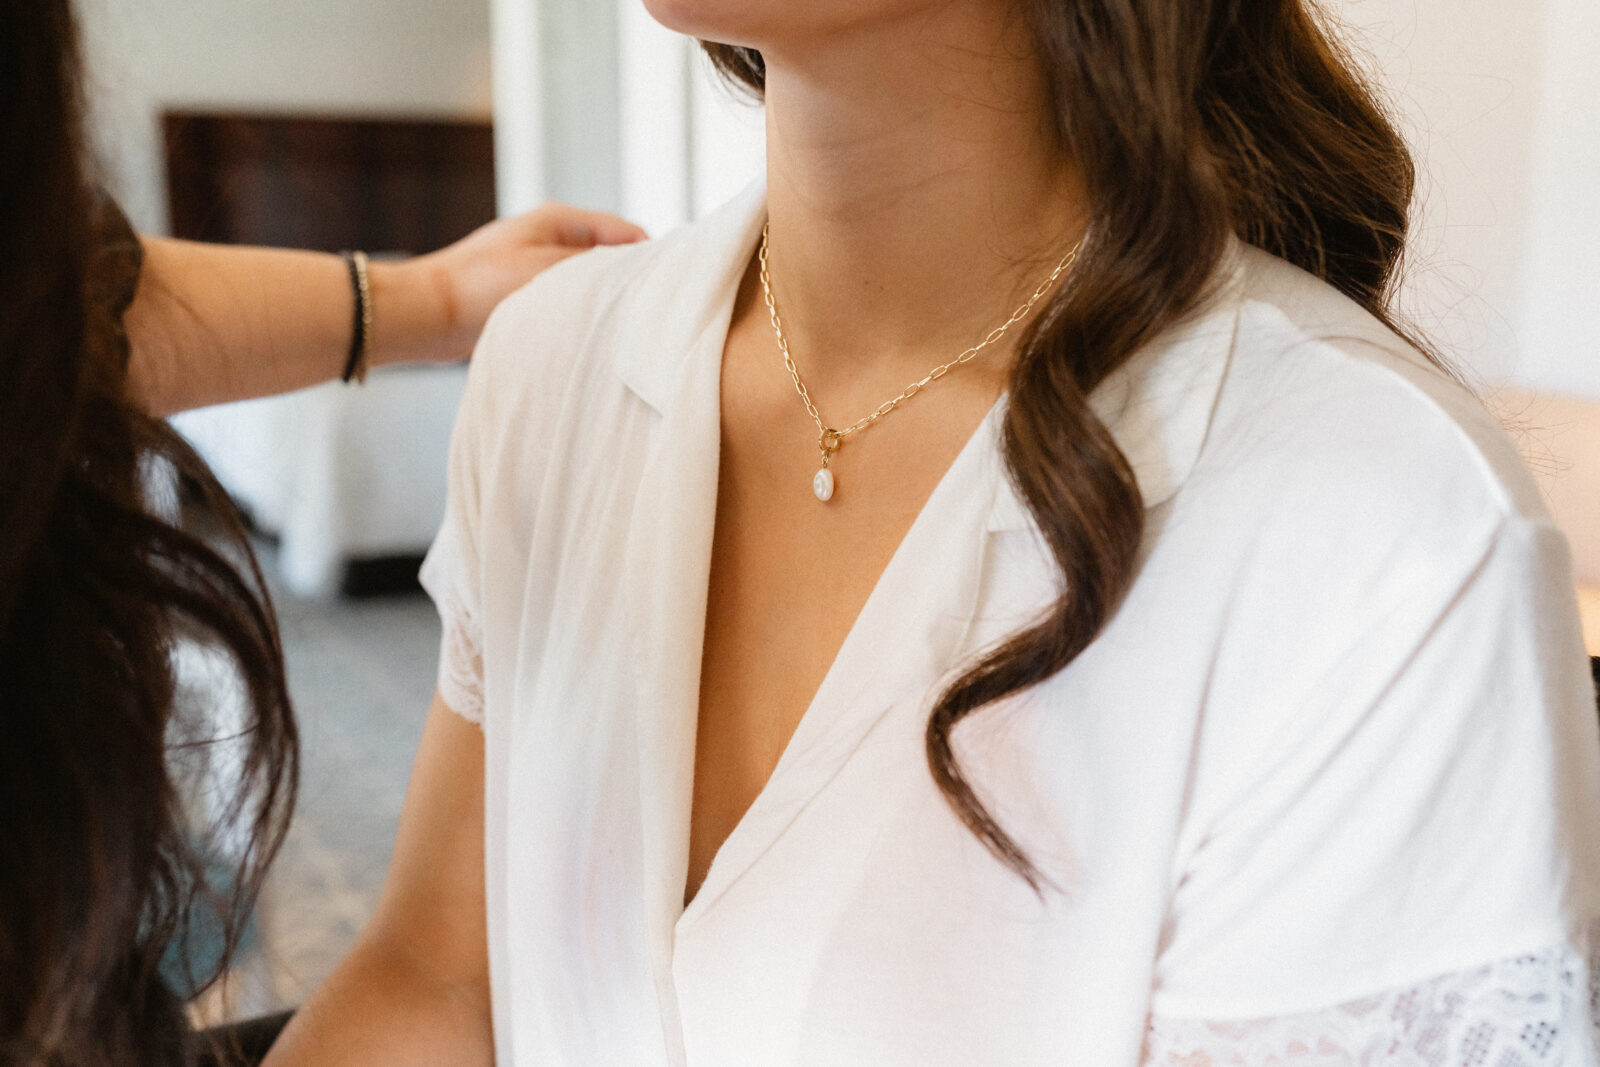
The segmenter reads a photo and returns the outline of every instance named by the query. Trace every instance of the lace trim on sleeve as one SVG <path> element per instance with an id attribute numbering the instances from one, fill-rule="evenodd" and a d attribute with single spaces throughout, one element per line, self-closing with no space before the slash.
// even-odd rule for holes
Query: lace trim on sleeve
<path id="1" fill-rule="evenodd" d="M 482 636 L 479 621 L 466 607 L 459 596 L 446 594 L 438 605 L 443 628 L 437 683 L 440 696 L 451 709 L 462 717 L 481 726 L 484 720 L 484 702 Z"/>
<path id="2" fill-rule="evenodd" d="M 1225 1021 L 1152 1018 L 1147 1035 L 1143 1067 L 1337 1067 L 1364 1065 L 1405 1067 L 1590 1067 L 1600 1061 L 1600 957 L 1591 934 L 1586 952 L 1566 945 L 1431 979 L 1422 985 L 1352 1001 L 1324 1010 L 1276 1018 Z"/>

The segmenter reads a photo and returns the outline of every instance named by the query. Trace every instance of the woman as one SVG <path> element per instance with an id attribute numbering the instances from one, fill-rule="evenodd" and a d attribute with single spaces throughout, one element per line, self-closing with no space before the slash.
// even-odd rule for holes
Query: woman
<path id="1" fill-rule="evenodd" d="M 0 165 L 0 628 L 0 723 L 0 1063 L 147 1066 L 190 1062 L 185 990 L 169 982 L 194 903 L 220 910 L 232 946 L 292 809 L 297 749 L 277 635 L 264 587 L 234 513 L 202 463 L 165 424 L 146 414 L 205 400 L 233 399 L 338 376 L 351 344 L 351 290 L 338 257 L 152 241 L 146 250 L 92 187 L 83 161 L 76 47 L 67 0 L 0 5 L 0 131 L 7 147 Z M 555 207 L 501 224 L 437 255 L 374 272 L 372 359 L 374 363 L 460 351 L 497 297 L 542 267 L 600 239 L 632 237 L 619 221 Z M 184 826 L 181 784 L 213 746 L 170 742 L 214 734 L 204 708 L 180 706 L 173 652 L 179 641 L 210 646 L 233 663 L 247 712 L 236 796 L 221 798 L 218 827 Z M 205 539 L 151 507 L 142 474 L 164 459 L 195 484 L 221 532 Z M 207 880 L 208 830 L 251 842 L 221 886 Z M 454 295 L 455 316 L 445 316 L 435 294 Z M 216 975 L 185 975 L 203 990 Z"/>
<path id="2" fill-rule="evenodd" d="M 1396 330 L 1386 311 L 1411 193 L 1411 161 L 1371 95 L 1300 0 L 835 0 L 812 4 L 651 0 L 663 23 L 713 42 L 716 61 L 767 101 L 767 181 L 685 234 L 561 266 L 502 307 L 484 333 L 457 431 L 449 515 L 424 572 L 447 625 L 440 675 L 382 905 L 353 954 L 297 1018 L 268 1063 L 943 1064 L 1596 1063 L 1588 925 L 1600 911 L 1600 750 L 1563 545 L 1507 442 L 1471 397 Z"/>

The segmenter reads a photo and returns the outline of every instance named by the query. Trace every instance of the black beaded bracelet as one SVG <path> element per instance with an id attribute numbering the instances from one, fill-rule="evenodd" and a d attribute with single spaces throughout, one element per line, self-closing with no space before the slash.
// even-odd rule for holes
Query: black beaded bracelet
<path id="1" fill-rule="evenodd" d="M 352 337 L 348 356 L 341 380 L 346 383 L 366 381 L 368 353 L 372 328 L 372 306 L 367 255 L 360 251 L 346 251 L 339 253 L 347 264 L 354 298 Z"/>

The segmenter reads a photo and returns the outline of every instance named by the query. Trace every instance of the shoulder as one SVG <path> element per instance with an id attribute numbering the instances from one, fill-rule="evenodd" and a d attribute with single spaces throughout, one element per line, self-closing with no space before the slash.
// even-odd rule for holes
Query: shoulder
<path id="1" fill-rule="evenodd" d="M 631 245 L 594 248 L 554 265 L 505 299 L 492 313 L 473 359 L 474 374 L 494 379 L 497 389 L 539 387 L 541 391 L 565 378 L 585 359 L 597 356 L 596 344 L 612 317 L 651 299 L 664 262 L 674 259 L 675 247 L 684 243 L 681 234 Z"/>
<path id="2" fill-rule="evenodd" d="M 755 186 L 708 217 L 653 240 L 632 245 L 595 248 L 553 266 L 506 299 L 492 315 L 474 356 L 473 375 L 480 380 L 479 392 L 492 394 L 500 406 L 520 407 L 519 417 L 528 416 L 528 405 L 544 407 L 571 399 L 572 391 L 628 384 L 651 400 L 658 386 L 669 384 L 689 347 L 713 317 L 728 289 L 730 275 L 741 274 L 749 243 L 764 217 L 764 188 Z"/>
<path id="3" fill-rule="evenodd" d="M 1329 659 L 1387 632 L 1383 650 L 1364 653 L 1372 663 L 1417 642 L 1433 623 L 1455 609 L 1473 615 L 1461 625 L 1478 634 L 1512 622 L 1507 603 L 1536 600 L 1565 622 L 1571 591 L 1569 552 L 1511 441 L 1472 393 L 1377 320 L 1320 281 L 1262 254 L 1248 254 L 1232 308 L 1233 340 L 1206 436 L 1194 466 L 1168 506 L 1150 514 L 1149 557 L 1154 590 L 1214 614 L 1216 631 L 1240 671 L 1230 687 L 1245 708 L 1274 684 L 1286 695 L 1334 669 Z M 1407 619 L 1415 632 L 1393 634 Z"/>
<path id="4" fill-rule="evenodd" d="M 490 333 L 498 333 L 497 344 L 519 336 L 547 343 L 580 342 L 601 314 L 620 307 L 625 311 L 643 306 L 658 307 L 669 299 L 673 290 L 687 281 L 682 271 L 713 236 L 715 217 L 677 229 L 662 237 L 631 244 L 595 247 L 550 267 L 505 299 L 492 315 Z"/>
<path id="5" fill-rule="evenodd" d="M 1233 995 L 1258 1005 L 1280 1003 L 1307 959 L 1337 958 L 1302 1004 L 1330 1003 L 1558 938 L 1570 869 L 1550 862 L 1551 812 L 1574 796 L 1593 797 L 1593 760 L 1553 760 L 1552 752 L 1593 752 L 1594 696 L 1583 655 L 1565 545 L 1507 437 L 1473 394 L 1380 322 L 1323 283 L 1262 253 L 1248 252 L 1231 299 L 1233 342 L 1201 457 L 1157 529 L 1133 622 L 1182 630 L 1162 651 L 1204 686 L 1180 865 L 1187 888 L 1173 906 L 1188 929 L 1168 952 L 1166 984 L 1196 1002 Z M 1494 811 L 1497 826 L 1541 827 L 1517 850 L 1470 818 Z M 1239 978 L 1240 935 L 1257 945 L 1252 972 Z M 1479 894 L 1462 890 L 1463 870 L 1478 871 Z M 1587 846 L 1594 826 L 1568 827 Z"/>
<path id="6" fill-rule="evenodd" d="M 1354 546 L 1365 540 L 1425 544 L 1431 537 L 1457 542 L 1470 530 L 1485 530 L 1509 523 L 1547 524 L 1544 502 L 1509 438 L 1489 411 L 1465 385 L 1376 318 L 1325 283 L 1264 252 L 1245 249 L 1237 277 L 1235 335 L 1207 438 L 1191 482 L 1196 492 L 1254 512 L 1263 524 L 1337 531 Z"/>

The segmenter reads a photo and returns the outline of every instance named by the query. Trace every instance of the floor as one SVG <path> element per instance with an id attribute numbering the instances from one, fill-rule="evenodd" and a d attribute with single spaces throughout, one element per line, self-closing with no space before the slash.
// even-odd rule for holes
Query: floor
<path id="1" fill-rule="evenodd" d="M 421 592 L 319 602 L 299 600 L 274 588 L 290 683 L 301 730 L 302 772 L 299 802 L 290 834 L 268 880 L 258 912 L 255 945 L 238 959 L 233 980 L 201 1014 L 210 1020 L 255 1015 L 300 1003 L 343 957 L 374 908 L 388 862 L 412 759 L 433 689 L 440 628 L 430 601 Z M 270 574 L 270 552 L 262 559 Z"/>

